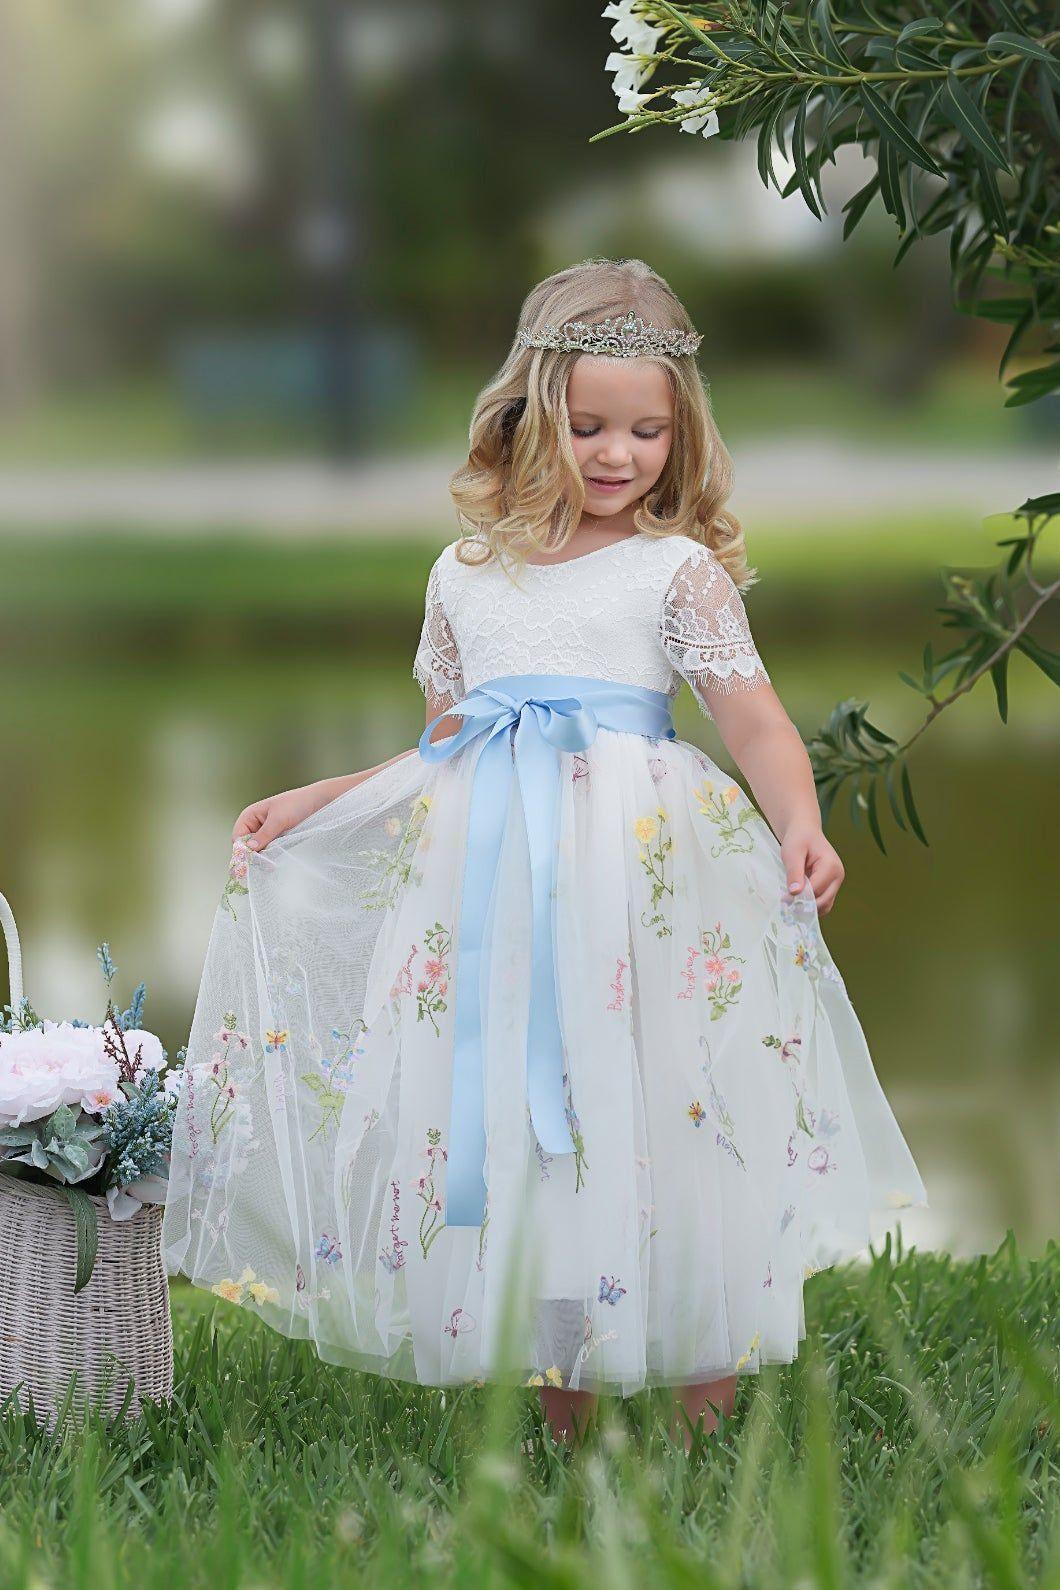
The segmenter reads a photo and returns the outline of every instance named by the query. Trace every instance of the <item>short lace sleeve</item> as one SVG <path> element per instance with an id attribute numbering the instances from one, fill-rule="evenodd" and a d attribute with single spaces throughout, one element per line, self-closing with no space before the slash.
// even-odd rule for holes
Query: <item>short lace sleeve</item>
<path id="1" fill-rule="evenodd" d="M 423 626 L 413 665 L 413 673 L 424 692 L 432 719 L 448 710 L 464 695 L 462 672 L 457 645 L 443 604 L 438 560 L 432 567 L 427 586 Z"/>
<path id="2" fill-rule="evenodd" d="M 769 678 L 754 643 L 740 592 L 725 568 L 709 549 L 695 543 L 691 552 L 674 573 L 663 601 L 661 640 L 674 668 L 692 687 L 702 709 L 707 710 L 710 692 L 749 689 Z"/>

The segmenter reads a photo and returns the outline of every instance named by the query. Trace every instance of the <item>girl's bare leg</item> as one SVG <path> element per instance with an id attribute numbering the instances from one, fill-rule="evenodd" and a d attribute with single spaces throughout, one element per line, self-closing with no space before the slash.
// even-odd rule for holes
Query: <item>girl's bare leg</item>
<path id="1" fill-rule="evenodd" d="M 684 1410 L 694 1429 L 702 1415 L 704 1435 L 716 1431 L 718 1421 L 712 1404 L 728 1416 L 733 1412 L 738 1377 L 734 1375 L 716 1381 L 686 1386 L 675 1391 L 670 1433 L 675 1436 L 680 1433 L 683 1438 L 686 1450 L 690 1450 L 692 1435 L 679 1411 L 679 1407 Z"/>
<path id="2" fill-rule="evenodd" d="M 589 1423 L 596 1415 L 598 1397 L 595 1393 L 543 1386 L 540 1390 L 542 1409 L 557 1441 L 573 1441 L 585 1433 Z M 575 1435 L 574 1418 L 577 1422 L 579 1436 Z"/>

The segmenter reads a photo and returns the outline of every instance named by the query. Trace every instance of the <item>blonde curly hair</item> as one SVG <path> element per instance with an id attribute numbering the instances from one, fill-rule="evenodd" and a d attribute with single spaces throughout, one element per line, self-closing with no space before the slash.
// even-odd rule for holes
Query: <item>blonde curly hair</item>
<path id="1" fill-rule="evenodd" d="M 531 552 L 554 552 L 567 544 L 579 522 L 585 501 L 583 480 L 572 446 L 565 391 L 579 353 L 523 347 L 518 333 L 572 320 L 594 322 L 632 311 L 661 329 L 695 330 L 686 311 L 665 280 L 640 259 L 588 259 L 549 276 L 532 289 L 522 305 L 515 339 L 503 365 L 477 396 L 470 424 L 468 460 L 450 476 L 449 487 L 462 532 L 456 555 L 463 563 L 480 564 L 496 558 L 505 566 L 520 566 Z M 756 574 L 748 567 L 741 524 L 724 505 L 732 490 L 733 462 L 718 432 L 704 384 L 694 357 L 657 356 L 668 375 L 674 404 L 674 438 L 660 478 L 635 508 L 634 527 L 648 536 L 685 535 L 711 549 L 740 589 L 748 588 Z"/>

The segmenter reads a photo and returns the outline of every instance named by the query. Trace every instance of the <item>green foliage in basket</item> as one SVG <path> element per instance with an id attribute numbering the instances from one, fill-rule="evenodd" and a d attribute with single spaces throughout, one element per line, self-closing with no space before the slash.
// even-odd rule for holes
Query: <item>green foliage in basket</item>
<path id="1" fill-rule="evenodd" d="M 0 1149 L 5 1165 L 18 1163 L 30 1166 L 55 1180 L 66 1183 L 81 1182 L 99 1170 L 101 1141 L 105 1136 L 105 1124 L 83 1111 L 76 1113 L 67 1104 L 58 1107 L 51 1116 L 16 1127 L 0 1127 Z"/>

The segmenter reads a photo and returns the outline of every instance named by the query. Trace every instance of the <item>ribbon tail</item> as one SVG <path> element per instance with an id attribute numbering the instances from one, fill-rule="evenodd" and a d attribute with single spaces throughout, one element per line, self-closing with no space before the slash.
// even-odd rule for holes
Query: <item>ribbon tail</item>
<path id="1" fill-rule="evenodd" d="M 447 1226 L 480 1226 L 485 1214 L 486 1186 L 484 1176 L 486 1145 L 481 993 L 488 959 L 485 931 L 492 890 L 502 843 L 513 769 L 506 724 L 503 732 L 494 733 L 482 746 L 473 775 L 468 817 L 468 834 L 461 903 L 455 990 L 452 1083 L 446 1186 L 445 1222 Z"/>
<path id="2" fill-rule="evenodd" d="M 532 901 L 531 971 L 526 1056 L 526 1084 L 532 1125 L 543 1150 L 552 1154 L 574 1153 L 574 1145 L 566 1115 L 564 1085 L 564 1048 L 559 1017 L 552 916 L 557 863 L 561 768 L 557 751 L 544 739 L 535 714 L 524 714 L 517 729 L 515 756 L 530 858 Z"/>

